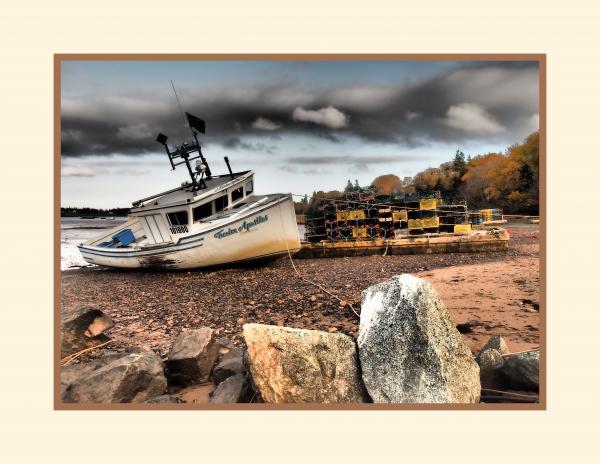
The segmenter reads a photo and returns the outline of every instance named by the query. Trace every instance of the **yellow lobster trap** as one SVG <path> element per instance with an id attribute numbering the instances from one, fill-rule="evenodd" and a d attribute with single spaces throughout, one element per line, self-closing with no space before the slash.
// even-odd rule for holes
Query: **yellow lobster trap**
<path id="1" fill-rule="evenodd" d="M 420 210 L 434 210 L 437 208 L 438 200 L 434 198 L 432 199 L 421 199 L 419 203 L 420 207 Z"/>
<path id="2" fill-rule="evenodd" d="M 410 230 L 414 230 L 423 229 L 423 219 L 411 219 L 409 220 L 408 221 L 408 227 Z"/>
<path id="3" fill-rule="evenodd" d="M 352 230 L 352 234 L 353 238 L 360 238 L 367 237 L 368 235 L 366 227 L 359 227 L 357 228 L 353 228 Z"/>
<path id="4" fill-rule="evenodd" d="M 426 218 L 422 219 L 423 224 L 423 228 L 438 228 L 440 223 L 439 219 L 440 218 L 436 216 L 434 217 Z"/>
<path id="5" fill-rule="evenodd" d="M 404 221 L 404 222 L 408 221 L 407 212 L 406 210 L 401 210 L 403 211 L 393 211 L 392 215 L 394 223 L 395 222 Z"/>
<path id="6" fill-rule="evenodd" d="M 454 227 L 454 233 L 457 234 L 467 234 L 471 233 L 471 225 L 470 223 L 468 224 L 455 224 Z"/>

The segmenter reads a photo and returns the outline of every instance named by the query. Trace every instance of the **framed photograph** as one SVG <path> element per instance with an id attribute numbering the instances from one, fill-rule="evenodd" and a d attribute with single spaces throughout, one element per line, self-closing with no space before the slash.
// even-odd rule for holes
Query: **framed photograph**
<path id="1" fill-rule="evenodd" d="M 541 54 L 485 55 L 83 55 L 55 54 L 55 409 L 546 409 L 545 238 L 546 56 Z"/>

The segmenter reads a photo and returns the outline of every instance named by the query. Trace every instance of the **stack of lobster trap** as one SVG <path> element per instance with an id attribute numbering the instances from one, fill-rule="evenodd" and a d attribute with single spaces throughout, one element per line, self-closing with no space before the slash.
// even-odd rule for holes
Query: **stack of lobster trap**
<path id="1" fill-rule="evenodd" d="M 466 203 L 456 204 L 445 204 L 438 191 L 427 195 L 409 194 L 382 195 L 370 190 L 364 189 L 358 192 L 346 193 L 344 198 L 324 200 L 312 213 L 306 215 L 306 238 L 309 242 L 332 241 L 352 241 L 399 238 L 404 235 L 451 233 L 465 234 L 471 232 L 471 223 Z"/>

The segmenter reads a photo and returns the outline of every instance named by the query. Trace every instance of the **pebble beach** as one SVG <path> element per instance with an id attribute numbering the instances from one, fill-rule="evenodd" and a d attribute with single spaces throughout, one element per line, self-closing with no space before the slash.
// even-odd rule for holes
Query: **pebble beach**
<path id="1" fill-rule="evenodd" d="M 210 327 L 236 344 L 242 341 L 241 331 L 243 324 L 252 322 L 343 333 L 356 336 L 359 320 L 351 308 L 360 311 L 361 290 L 398 274 L 408 273 L 424 278 L 432 283 L 473 352 L 477 352 L 490 336 L 499 335 L 505 338 L 512 352 L 539 347 L 540 317 L 539 230 L 537 226 L 525 224 L 506 225 L 512 237 L 508 251 L 500 252 L 306 259 L 295 259 L 294 263 L 300 275 L 322 287 L 317 287 L 298 277 L 287 257 L 259 265 L 250 265 L 204 271 L 130 271 L 80 266 L 75 243 L 102 226 L 86 222 L 83 226 L 72 219 L 62 230 L 61 303 L 63 309 L 76 305 L 96 306 L 114 319 L 115 325 L 110 331 L 112 349 L 120 350 L 132 345 L 145 345 L 165 357 L 177 335 L 182 331 L 204 326 Z M 321 289 L 325 289 L 340 299 L 333 298 Z"/>

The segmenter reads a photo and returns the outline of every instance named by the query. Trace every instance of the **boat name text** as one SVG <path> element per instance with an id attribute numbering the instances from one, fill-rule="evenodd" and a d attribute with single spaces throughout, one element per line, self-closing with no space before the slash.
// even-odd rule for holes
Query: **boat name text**
<path id="1" fill-rule="evenodd" d="M 268 215 L 259 215 L 251 221 L 244 221 L 240 226 L 232 228 L 222 229 L 215 233 L 214 237 L 219 239 L 226 238 L 232 235 L 243 232 L 248 232 L 254 227 L 260 224 L 268 221 Z"/>

